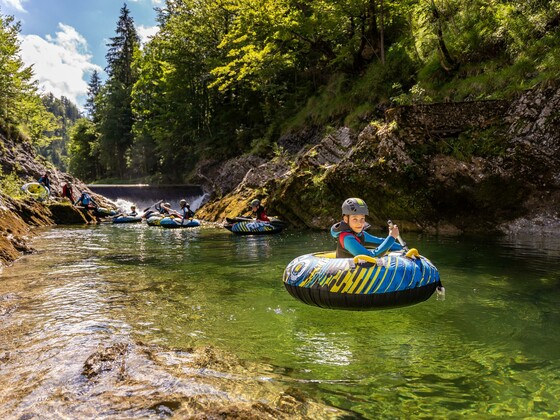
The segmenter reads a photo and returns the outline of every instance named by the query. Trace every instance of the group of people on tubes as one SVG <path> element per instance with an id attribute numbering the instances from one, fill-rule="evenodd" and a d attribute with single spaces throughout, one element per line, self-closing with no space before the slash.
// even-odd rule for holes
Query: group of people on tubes
<path id="1" fill-rule="evenodd" d="M 406 247 L 396 242 L 400 235 L 398 225 L 390 224 L 387 238 L 380 238 L 365 232 L 369 225 L 365 219 L 369 214 L 368 207 L 364 200 L 357 198 L 347 198 L 342 205 L 342 220 L 331 227 L 330 233 L 337 241 L 336 257 L 341 258 L 348 258 L 359 255 L 367 255 L 376 257 L 390 251 L 400 251 Z M 154 206 L 159 213 L 166 216 L 180 217 L 184 220 L 193 218 L 195 214 L 186 200 L 181 199 L 179 211 L 173 210 L 170 203 L 161 201 Z M 68 198 L 75 205 L 96 211 L 100 207 L 86 191 L 82 192 L 79 198 L 74 202 L 72 192 L 72 184 L 69 182 L 63 185 L 62 196 Z M 269 222 L 270 220 L 260 200 L 255 199 L 250 202 L 253 217 L 258 221 Z M 37 181 L 50 190 L 49 172 L 47 172 Z M 133 204 L 128 216 L 139 216 Z M 377 246 L 373 249 L 366 246 Z"/>
<path id="2" fill-rule="evenodd" d="M 74 201 L 73 188 L 72 182 L 68 182 L 62 185 L 62 197 L 69 199 L 74 206 L 79 206 L 88 210 L 92 210 L 94 215 L 99 218 L 108 215 L 101 211 L 101 208 L 87 191 L 82 191 L 79 197 Z M 170 203 L 164 203 L 162 200 L 154 205 L 154 206 L 159 213 L 165 216 L 171 216 L 180 218 L 184 220 L 193 218 L 195 214 L 190 205 L 184 198 L 180 202 L 180 209 L 179 211 L 172 209 Z M 51 185 L 49 177 L 50 173 L 48 170 L 38 179 L 38 183 L 46 187 L 50 195 Z M 131 205 L 129 212 L 123 213 L 113 214 L 112 217 L 125 216 L 130 216 L 132 217 L 143 216 L 138 213 L 135 205 Z"/>

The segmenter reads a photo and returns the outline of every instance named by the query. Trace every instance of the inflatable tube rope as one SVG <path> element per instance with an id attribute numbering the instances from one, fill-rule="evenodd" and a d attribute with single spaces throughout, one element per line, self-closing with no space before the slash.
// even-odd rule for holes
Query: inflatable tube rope
<path id="1" fill-rule="evenodd" d="M 426 258 L 419 255 L 416 249 L 412 249 L 405 255 L 401 253 L 392 253 L 376 259 L 368 256 L 358 256 L 353 258 L 336 258 L 334 252 L 309 254 L 298 257 L 289 263 L 284 272 L 283 279 L 287 291 L 295 298 L 307 304 L 325 308 L 355 310 L 372 310 L 392 308 L 412 305 L 427 300 L 441 284 L 439 273 L 435 266 Z"/>

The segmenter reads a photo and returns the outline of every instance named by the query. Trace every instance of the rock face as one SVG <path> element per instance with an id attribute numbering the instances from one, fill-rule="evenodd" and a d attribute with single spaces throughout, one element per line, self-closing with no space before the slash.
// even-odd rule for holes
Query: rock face
<path id="1" fill-rule="evenodd" d="M 28 253 L 32 251 L 26 244 L 26 239 L 30 233 L 30 227 L 25 222 L 6 206 L 6 200 L 0 197 L 0 270 L 3 265 L 6 265 L 17 258 L 23 253 Z"/>
<path id="2" fill-rule="evenodd" d="M 221 197 L 231 192 L 243 179 L 248 171 L 265 163 L 265 159 L 255 156 L 244 156 L 232 159 L 225 162 L 217 161 L 204 161 L 199 164 L 192 180 L 195 183 L 201 185 L 204 191 L 212 194 L 217 197 Z"/>
<path id="3" fill-rule="evenodd" d="M 319 143 L 283 157 L 280 165 L 278 158 L 249 171 L 241 183 L 230 193 L 204 207 L 201 212 L 205 218 L 212 220 L 239 215 L 240 205 L 255 197 L 263 199 L 270 213 L 275 213 L 294 226 L 326 229 L 340 217 L 340 206 L 345 197 L 356 196 L 365 199 L 370 208 L 370 223 L 382 228 L 389 217 L 410 230 L 453 233 L 469 232 L 510 231 L 531 225 L 531 220 L 545 220 L 549 222 L 535 224 L 536 228 L 558 226 L 560 202 L 560 112 L 560 89 L 550 86 L 524 93 L 512 101 L 490 101 L 408 106 L 387 111 L 385 122 L 373 122 L 358 134 L 344 127 L 325 135 Z"/>
<path id="4" fill-rule="evenodd" d="M 69 182 L 73 182 L 75 199 L 81 191 L 88 191 L 99 204 L 110 208 L 114 206 L 103 197 L 91 192 L 83 182 L 55 169 L 49 169 L 45 161 L 36 155 L 31 145 L 23 140 L 8 140 L 0 128 L 0 181 L 8 175 L 13 179 L 11 187 L 14 191 L 7 191 L 0 189 L 0 268 L 14 260 L 23 253 L 33 252 L 26 242 L 33 233 L 33 227 L 57 224 L 81 224 L 94 222 L 92 216 L 70 205 L 69 200 L 60 198 L 63 184 Z M 30 197 L 23 196 L 18 198 L 11 197 L 20 193 L 19 189 L 24 183 L 36 181 L 47 169 L 50 171 L 51 187 L 51 198 L 46 202 L 39 202 Z M 1 181 L 0 186 L 6 187 Z"/>

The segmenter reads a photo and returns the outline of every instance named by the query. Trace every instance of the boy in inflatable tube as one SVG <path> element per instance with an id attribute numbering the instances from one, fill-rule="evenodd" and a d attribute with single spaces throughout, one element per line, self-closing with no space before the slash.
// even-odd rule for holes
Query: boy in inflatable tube
<path id="1" fill-rule="evenodd" d="M 364 231 L 368 226 L 364 217 L 370 214 L 366 203 L 361 198 L 347 198 L 342 205 L 342 212 L 343 220 L 337 223 L 331 227 L 331 234 L 337 241 L 336 258 L 352 258 L 358 255 L 365 255 L 373 257 L 377 257 L 389 251 L 401 251 L 404 247 L 395 241 L 399 236 L 399 230 L 397 225 L 391 224 L 389 227 L 389 235 L 384 239 L 372 235 Z M 365 246 L 378 246 L 374 249 L 369 249 Z"/>

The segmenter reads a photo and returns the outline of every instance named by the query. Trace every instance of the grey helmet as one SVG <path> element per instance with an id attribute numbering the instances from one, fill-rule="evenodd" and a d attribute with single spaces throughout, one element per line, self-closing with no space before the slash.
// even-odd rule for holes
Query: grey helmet
<path id="1" fill-rule="evenodd" d="M 260 205 L 260 201 L 257 199 L 253 199 L 255 200 L 252 200 L 250 204 L 252 206 L 250 207 L 255 207 Z"/>
<path id="2" fill-rule="evenodd" d="M 369 211 L 366 202 L 359 198 L 348 198 L 343 202 L 342 207 L 342 215 L 369 215 Z"/>
<path id="3" fill-rule="evenodd" d="M 188 202 L 184 199 L 181 199 L 180 202 L 181 207 L 183 205 L 184 205 L 188 207 L 189 206 Z"/>

